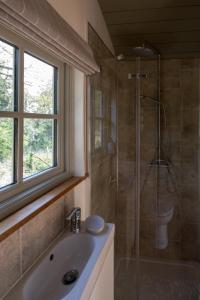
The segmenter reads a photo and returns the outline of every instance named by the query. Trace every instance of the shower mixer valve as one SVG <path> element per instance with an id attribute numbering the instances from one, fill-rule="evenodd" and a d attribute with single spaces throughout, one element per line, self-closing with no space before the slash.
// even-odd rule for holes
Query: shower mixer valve
<path id="1" fill-rule="evenodd" d="M 140 79 L 141 78 L 149 79 L 151 74 L 152 73 L 142 73 L 144 74 L 140 73 L 135 73 L 131 74 L 133 73 L 128 73 L 128 79 L 130 80 L 134 78 Z"/>

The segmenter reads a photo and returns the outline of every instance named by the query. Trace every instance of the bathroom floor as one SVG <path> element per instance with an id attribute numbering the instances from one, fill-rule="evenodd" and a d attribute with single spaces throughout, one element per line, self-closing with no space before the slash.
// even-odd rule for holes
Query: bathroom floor
<path id="1" fill-rule="evenodd" d="M 197 272 L 195 265 L 182 263 L 169 263 L 143 259 L 141 262 L 140 299 L 141 300 L 200 300 L 200 294 L 197 290 L 198 285 Z M 115 276 L 115 300 L 136 300 L 136 279 L 134 275 L 136 271 L 135 259 L 121 258 L 117 265 Z"/>

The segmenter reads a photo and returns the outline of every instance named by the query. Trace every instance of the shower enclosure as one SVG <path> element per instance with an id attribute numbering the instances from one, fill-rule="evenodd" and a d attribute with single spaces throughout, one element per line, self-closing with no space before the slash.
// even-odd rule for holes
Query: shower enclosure
<path id="1" fill-rule="evenodd" d="M 102 215 L 107 221 L 116 223 L 115 254 L 115 300 L 200 300 L 200 197 L 199 193 L 200 165 L 199 133 L 200 123 L 199 99 L 200 93 L 200 58 L 188 54 L 161 56 L 153 47 L 145 46 L 134 49 L 129 58 L 121 54 L 117 60 L 113 57 L 93 29 L 89 28 L 88 40 L 93 50 L 97 61 L 101 67 L 101 72 L 92 76 L 90 82 L 89 102 L 91 155 L 90 159 L 91 189 L 91 207 L 92 213 Z"/>
<path id="2" fill-rule="evenodd" d="M 129 57 L 119 56 L 116 65 L 117 70 L 118 144 L 117 150 L 118 164 L 118 194 L 116 208 L 116 261 L 115 294 L 116 300 L 124 299 L 129 300 L 200 300 L 200 267 L 199 263 L 200 255 L 200 209 L 199 186 L 199 76 L 200 65 L 198 58 L 186 56 L 178 57 L 162 57 L 153 48 L 145 47 L 134 49 L 134 56 Z"/>

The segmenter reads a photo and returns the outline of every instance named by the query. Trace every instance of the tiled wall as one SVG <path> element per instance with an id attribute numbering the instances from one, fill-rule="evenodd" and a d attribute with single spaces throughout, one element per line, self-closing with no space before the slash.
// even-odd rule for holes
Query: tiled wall
<path id="1" fill-rule="evenodd" d="M 159 176 L 160 181 L 158 195 L 166 201 L 173 201 L 175 208 L 174 216 L 169 225 L 169 246 L 164 250 L 155 250 L 155 220 L 151 212 L 152 203 L 155 203 L 156 187 L 156 170 L 148 167 L 149 162 L 155 157 L 157 136 L 156 129 L 156 104 L 150 101 L 141 100 L 141 201 L 140 246 L 141 256 L 171 259 L 199 260 L 199 246 L 200 240 L 199 231 L 200 225 L 199 174 L 199 72 L 199 59 L 166 59 L 161 61 L 161 100 L 165 106 L 166 112 L 166 129 L 162 112 L 162 156 L 171 162 L 170 175 L 166 169 L 161 169 Z M 135 82 L 127 80 L 127 74 L 136 72 L 134 62 L 121 62 L 117 64 L 118 84 L 118 118 L 119 164 L 119 194 L 116 211 L 117 237 L 117 254 L 121 256 L 134 256 L 135 223 L 134 215 L 135 209 L 134 189 L 135 185 L 135 114 L 134 110 L 135 102 Z M 141 73 L 149 73 L 149 79 L 141 79 L 141 94 L 157 98 L 157 66 L 156 61 L 146 61 L 141 61 Z"/>
<path id="2" fill-rule="evenodd" d="M 116 86 L 115 63 L 114 58 L 93 29 L 89 26 L 88 39 L 89 43 L 93 50 L 96 60 L 100 66 L 101 72 L 92 76 L 90 79 L 91 97 L 89 101 L 90 111 L 90 143 L 91 149 L 90 158 L 91 190 L 91 209 L 92 213 L 100 215 L 110 222 L 114 222 L 115 220 L 116 184 L 116 108 Z M 102 129 L 102 146 L 95 150 L 95 131 L 94 116 L 95 112 L 94 108 L 95 96 L 95 90 L 101 91 L 102 97 L 103 124 Z M 112 140 L 113 147 L 111 153 L 109 150 L 109 144 Z"/>
<path id="3" fill-rule="evenodd" d="M 4 298 L 3 297 L 16 282 L 33 264 L 39 257 L 51 244 L 55 239 L 64 229 L 64 216 L 74 205 L 74 193 L 73 190 L 63 197 L 47 208 L 0 243 L 0 299 Z"/>
<path id="4" fill-rule="evenodd" d="M 167 110 L 167 117 L 169 125 L 167 127 L 164 138 L 164 146 L 173 164 L 172 169 L 176 176 L 176 181 L 178 185 L 179 198 L 176 207 L 176 213 L 173 220 L 170 225 L 170 238 L 172 247 L 175 251 L 171 254 L 177 258 L 189 260 L 197 260 L 199 257 L 199 247 L 200 239 L 199 235 L 200 215 L 199 175 L 199 124 L 200 120 L 199 109 L 200 98 L 199 89 L 200 79 L 199 75 L 200 69 L 199 59 L 176 59 L 163 62 L 162 69 L 162 75 L 163 79 L 162 88 L 162 101 L 166 104 Z"/>
<path id="5" fill-rule="evenodd" d="M 116 209 L 116 253 L 120 256 L 132 256 L 134 253 L 135 227 L 135 150 L 135 86 L 134 81 L 128 79 L 128 73 L 136 73 L 136 67 L 134 62 L 119 62 L 117 65 L 117 80 L 118 102 L 118 175 L 118 195 Z"/>

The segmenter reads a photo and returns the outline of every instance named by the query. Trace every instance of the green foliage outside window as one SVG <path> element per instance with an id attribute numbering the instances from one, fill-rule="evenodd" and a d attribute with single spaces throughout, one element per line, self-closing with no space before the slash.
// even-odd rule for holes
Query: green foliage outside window
<path id="1" fill-rule="evenodd" d="M 51 119 L 41 119 L 37 118 L 24 118 L 24 125 L 23 148 L 23 176 L 26 177 L 40 172 L 53 166 L 54 162 L 53 160 L 54 150 L 54 121 Z M 13 111 L 14 103 L 14 47 L 0 41 L 0 111 Z M 0 187 L 4 186 L 13 182 L 14 131 L 14 118 L 1 117 L 0 120 Z M 27 111 L 31 111 L 42 114 L 43 113 L 53 113 L 52 109 L 53 105 L 52 103 L 53 95 L 53 78 L 42 87 L 42 84 L 38 94 L 34 96 L 33 92 L 33 87 L 28 88 L 25 85 L 24 98 L 24 108 L 28 107 Z M 32 79 L 30 76 L 30 83 Z"/>

